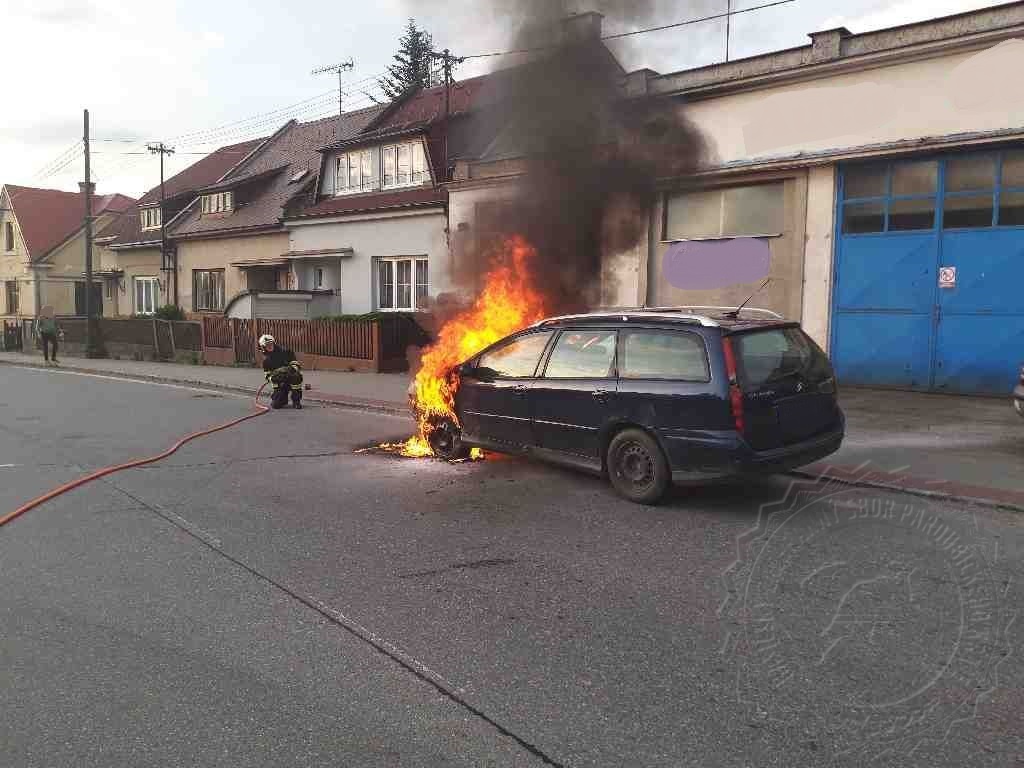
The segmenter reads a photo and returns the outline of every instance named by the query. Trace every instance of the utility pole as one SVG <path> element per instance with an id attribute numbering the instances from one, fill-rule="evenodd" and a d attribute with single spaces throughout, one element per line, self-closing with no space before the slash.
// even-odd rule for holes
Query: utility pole
<path id="1" fill-rule="evenodd" d="M 731 17 L 732 13 L 731 8 L 731 0 L 727 0 L 726 19 L 726 42 L 725 61 L 728 63 L 730 59 L 730 44 L 731 22 Z"/>
<path id="2" fill-rule="evenodd" d="M 149 152 L 160 156 L 160 214 L 161 236 L 161 270 L 164 274 L 165 280 L 173 286 L 172 290 L 173 304 L 178 306 L 178 278 L 177 259 L 175 254 L 173 267 L 169 265 L 166 235 L 165 199 L 164 178 L 164 156 L 174 154 L 174 148 L 168 147 L 162 142 L 146 144 Z M 167 280 L 167 274 L 171 272 L 171 279 Z"/>
<path id="3" fill-rule="evenodd" d="M 93 358 L 97 356 L 97 352 L 95 344 L 97 327 L 95 327 L 93 301 L 93 274 L 92 251 L 93 246 L 92 215 L 92 199 L 93 185 L 91 181 L 89 111 L 84 109 L 84 131 L 83 135 L 84 153 L 84 169 L 85 181 L 80 186 L 85 202 L 84 228 L 85 232 L 85 274 L 86 280 L 84 300 L 86 319 L 86 358 Z"/>
<path id="4" fill-rule="evenodd" d="M 341 117 L 344 112 L 344 99 L 346 95 L 343 90 L 342 73 L 354 69 L 354 62 L 351 58 L 347 61 L 342 63 L 313 70 L 310 75 L 315 75 L 327 73 L 336 73 L 338 77 L 339 118 L 337 130 L 341 131 Z"/>
<path id="5" fill-rule="evenodd" d="M 451 113 L 451 93 L 453 85 L 453 70 L 455 66 L 465 62 L 464 58 L 456 57 L 451 54 L 450 49 L 446 49 L 440 53 L 430 53 L 431 60 L 441 60 L 443 68 L 445 92 L 445 122 L 443 139 L 444 143 L 444 159 L 443 180 L 448 182 L 449 164 L 449 124 Z"/>

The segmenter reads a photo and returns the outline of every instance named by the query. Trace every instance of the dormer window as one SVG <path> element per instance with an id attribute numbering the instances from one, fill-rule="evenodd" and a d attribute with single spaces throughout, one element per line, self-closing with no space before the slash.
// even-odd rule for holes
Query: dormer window
<path id="1" fill-rule="evenodd" d="M 384 173 L 384 189 L 420 185 L 429 181 L 429 175 L 423 143 L 419 141 L 387 146 L 382 149 Z"/>
<path id="2" fill-rule="evenodd" d="M 336 176 L 336 194 L 349 194 L 378 189 L 379 174 L 377 170 L 376 153 L 370 149 L 340 155 L 337 159 Z"/>
<path id="3" fill-rule="evenodd" d="M 227 191 L 211 194 L 203 195 L 201 199 L 202 211 L 202 215 L 231 212 L 234 206 L 233 192 Z"/>
<path id="4" fill-rule="evenodd" d="M 161 228 L 162 224 L 161 208 L 157 206 L 158 207 L 144 208 L 140 210 L 140 222 L 142 231 L 152 230 Z"/>

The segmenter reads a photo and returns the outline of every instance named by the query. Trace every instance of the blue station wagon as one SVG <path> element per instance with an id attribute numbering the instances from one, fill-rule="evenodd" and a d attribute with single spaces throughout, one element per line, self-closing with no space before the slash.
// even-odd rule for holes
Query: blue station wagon
<path id="1" fill-rule="evenodd" d="M 459 424 L 440 424 L 432 440 L 436 454 L 452 459 L 475 447 L 508 453 L 522 453 L 608 477 L 621 496 L 639 503 L 657 503 L 672 483 L 702 481 L 748 472 L 779 472 L 813 462 L 837 451 L 844 437 L 845 418 L 838 404 L 835 375 L 827 356 L 799 326 L 765 310 L 730 311 L 718 308 L 608 311 L 548 319 L 500 341 L 460 366 L 456 408 Z"/>

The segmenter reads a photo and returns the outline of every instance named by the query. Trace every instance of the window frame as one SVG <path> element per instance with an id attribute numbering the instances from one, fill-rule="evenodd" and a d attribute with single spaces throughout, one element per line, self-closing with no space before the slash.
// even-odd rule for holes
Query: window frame
<path id="1" fill-rule="evenodd" d="M 154 315 L 159 306 L 158 296 L 159 294 L 159 282 L 157 277 L 151 276 L 135 276 L 133 279 L 133 314 L 137 315 L 150 316 Z M 139 289 L 146 285 L 150 286 L 150 296 L 152 307 L 152 311 L 147 311 L 139 306 Z"/>
<path id="2" fill-rule="evenodd" d="M 381 188 L 387 190 L 422 186 L 431 182 L 429 158 L 422 140 L 416 140 L 382 145 L 380 151 L 381 175 L 380 173 Z M 399 167 L 400 153 L 402 149 L 408 149 L 408 179 L 404 182 L 399 181 Z M 389 184 L 385 173 L 386 165 L 386 156 L 394 151 L 394 181 Z M 422 159 L 422 170 L 416 171 L 416 159 Z M 418 173 L 420 178 L 416 179 Z"/>
<path id="3" fill-rule="evenodd" d="M 16 249 L 17 244 L 14 229 L 14 225 L 13 221 L 4 221 L 4 249 L 6 253 L 13 253 Z"/>
<path id="4" fill-rule="evenodd" d="M 230 213 L 234 211 L 234 194 L 232 190 L 201 195 L 201 215 L 210 215 L 224 213 Z"/>
<path id="5" fill-rule="evenodd" d="M 699 333 L 682 329 L 640 326 L 640 327 L 619 328 L 616 367 L 617 380 L 633 382 L 654 381 L 664 381 L 694 384 L 711 384 L 714 380 L 714 374 L 707 339 Z M 665 376 L 632 376 L 624 375 L 622 369 L 623 362 L 626 360 L 625 347 L 627 336 L 632 333 L 641 333 L 664 334 L 690 337 L 696 340 L 703 348 L 705 367 L 707 373 L 705 378 L 696 379 Z"/>
<path id="6" fill-rule="evenodd" d="M 542 380 L 557 382 L 568 381 L 616 381 L 618 376 L 620 333 L 621 329 L 611 326 L 587 326 L 562 329 L 556 333 L 542 356 L 542 364 L 538 369 L 535 377 Z M 574 333 L 591 333 L 589 332 L 610 334 L 615 336 L 609 372 L 606 376 L 589 376 L 557 377 L 549 376 L 548 371 L 552 360 L 562 338 Z"/>
<path id="7" fill-rule="evenodd" d="M 226 283 L 225 268 L 215 269 L 192 269 L 192 303 L 194 312 L 223 312 L 226 305 Z M 209 307 L 201 306 L 199 300 L 201 293 L 199 289 L 199 282 L 205 274 L 208 280 L 211 276 L 219 276 L 219 286 L 215 284 L 213 288 L 207 288 L 205 292 L 213 291 L 215 299 L 219 299 L 220 307 L 214 306 Z M 219 287 L 219 296 L 216 295 Z"/>
<path id="8" fill-rule="evenodd" d="M 472 361 L 470 365 L 474 372 L 479 372 L 483 358 L 488 355 L 498 351 L 532 336 L 546 336 L 545 344 L 541 350 L 532 374 L 524 376 L 509 376 L 497 375 L 486 380 L 494 380 L 509 381 L 516 380 L 536 380 L 540 378 L 542 367 L 546 366 L 546 361 L 551 352 L 553 339 L 558 335 L 554 329 L 531 329 L 500 340 L 478 354 Z"/>
<path id="9" fill-rule="evenodd" d="M 715 241 L 742 238 L 777 238 L 785 235 L 786 201 L 786 187 L 787 177 L 740 184 L 708 186 L 704 188 L 672 190 L 665 193 L 662 198 L 661 239 L 662 243 Z M 754 188 L 759 187 L 778 187 L 781 195 L 781 225 L 779 231 L 743 234 L 727 233 L 725 225 L 727 217 L 726 212 L 727 193 L 734 190 Z M 718 234 L 703 235 L 692 237 L 673 237 L 670 233 L 670 201 L 673 196 L 682 196 L 703 194 L 716 193 L 718 197 Z"/>
<path id="10" fill-rule="evenodd" d="M 314 267 L 313 286 L 315 290 L 321 290 L 325 282 L 325 272 L 323 267 Z"/>
<path id="11" fill-rule="evenodd" d="M 6 314 L 18 315 L 20 311 L 20 288 L 17 279 L 5 280 L 5 293 L 4 291 L 6 306 Z"/>
<path id="12" fill-rule="evenodd" d="M 420 307 L 417 298 L 418 288 L 421 284 L 418 280 L 418 265 L 425 264 L 427 273 L 426 292 L 424 305 L 428 305 L 430 296 L 430 259 L 426 256 L 399 256 L 397 257 L 379 257 L 374 260 L 374 297 L 377 310 L 384 312 L 415 312 L 424 310 L 425 306 Z M 410 307 L 398 307 L 399 289 L 399 263 L 410 262 Z M 381 295 L 380 264 L 391 263 L 391 307 L 382 306 Z"/>
<path id="13" fill-rule="evenodd" d="M 1019 155 L 1024 148 L 1012 146 L 978 151 L 923 156 L 918 158 L 846 165 L 840 172 L 836 234 L 845 237 L 873 237 L 893 235 L 919 235 L 925 233 L 937 233 L 1019 228 L 1024 228 L 1024 224 L 1001 224 L 1003 195 L 1024 195 L 1024 184 L 1004 185 L 1003 176 L 1006 159 L 1011 154 Z M 935 162 L 938 168 L 937 187 L 934 195 L 893 195 L 893 168 L 915 162 Z M 986 156 L 994 156 L 994 173 L 990 185 L 981 188 L 947 191 L 948 167 L 951 160 L 978 158 Z M 947 201 L 990 196 L 992 212 L 991 223 L 984 225 L 949 227 L 946 221 Z M 890 223 L 893 203 L 917 200 L 934 200 L 934 212 L 932 226 L 926 229 L 892 229 Z M 885 195 L 853 198 L 846 197 L 846 179 L 849 168 L 884 167 L 886 174 Z M 869 232 L 845 232 L 845 213 L 848 207 L 866 204 L 882 204 L 883 225 L 881 230 Z"/>
<path id="14" fill-rule="evenodd" d="M 161 229 L 162 225 L 162 209 L 160 205 L 140 208 L 140 231 L 151 231 Z"/>

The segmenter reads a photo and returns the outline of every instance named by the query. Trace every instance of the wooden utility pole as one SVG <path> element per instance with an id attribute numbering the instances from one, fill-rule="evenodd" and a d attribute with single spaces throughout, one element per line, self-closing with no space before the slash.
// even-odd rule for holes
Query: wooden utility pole
<path id="1" fill-rule="evenodd" d="M 83 136 L 84 152 L 84 171 L 85 181 L 80 185 L 85 201 L 84 227 L 85 231 L 85 272 L 86 282 L 84 294 L 84 298 L 86 321 L 86 358 L 92 358 L 97 356 L 96 342 L 97 329 L 95 325 L 93 301 L 93 274 L 92 251 L 93 247 L 92 210 L 92 201 L 93 185 L 91 181 L 90 148 L 89 110 L 84 109 L 84 132 Z"/>
<path id="2" fill-rule="evenodd" d="M 160 158 L 160 215 L 161 237 L 161 270 L 164 274 L 165 282 L 172 286 L 172 302 L 176 307 L 178 304 L 178 279 L 177 258 L 176 253 L 173 262 L 173 266 L 169 263 L 166 234 L 165 197 L 164 159 L 165 155 L 174 154 L 174 148 L 167 147 L 163 142 L 147 144 L 147 148 L 150 153 L 159 154 Z M 172 275 L 168 281 L 168 274 Z"/>
<path id="3" fill-rule="evenodd" d="M 338 77 L 339 120 L 337 129 L 340 133 L 341 127 L 341 117 L 344 112 L 344 99 L 346 95 L 343 90 L 342 73 L 345 71 L 351 71 L 354 67 L 354 61 L 350 58 L 348 61 L 338 64 L 317 69 L 312 71 L 311 75 L 330 73 L 336 73 Z"/>
<path id="4" fill-rule="evenodd" d="M 431 59 L 442 61 L 444 77 L 445 99 L 444 134 L 443 138 L 444 148 L 444 164 L 442 181 L 446 182 L 450 180 L 448 176 L 450 163 L 449 154 L 449 124 L 451 113 L 451 93 L 454 82 L 453 75 L 454 66 L 463 63 L 465 59 L 453 56 L 447 47 L 442 53 L 430 53 Z"/>
<path id="5" fill-rule="evenodd" d="M 729 63 L 730 57 L 730 44 L 731 22 L 732 11 L 731 10 L 731 0 L 727 0 L 726 17 L 726 40 L 725 61 Z"/>

